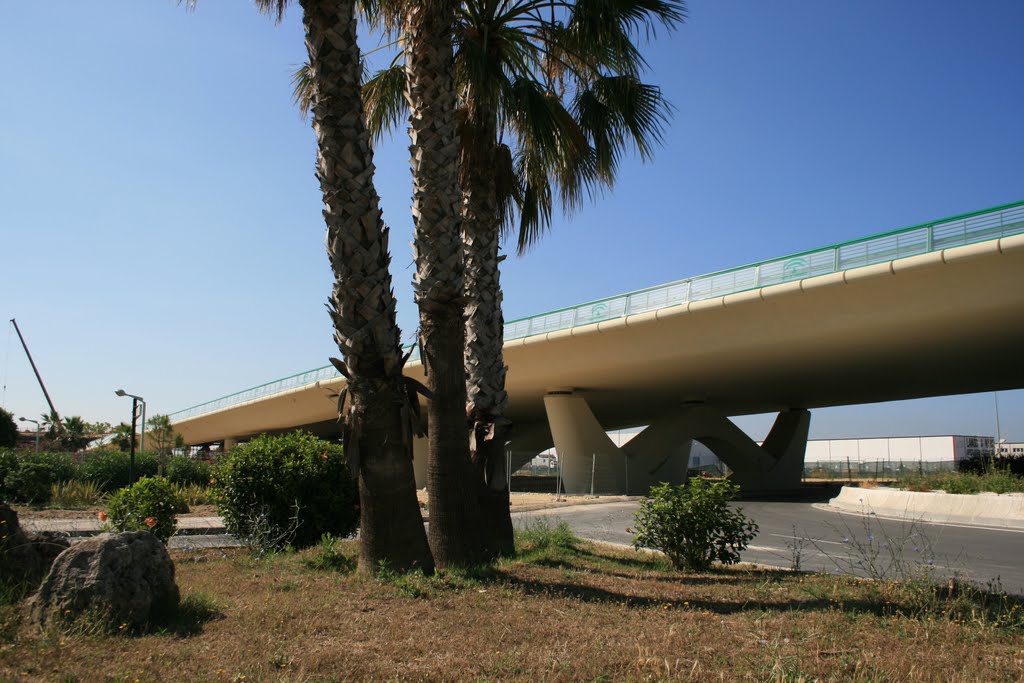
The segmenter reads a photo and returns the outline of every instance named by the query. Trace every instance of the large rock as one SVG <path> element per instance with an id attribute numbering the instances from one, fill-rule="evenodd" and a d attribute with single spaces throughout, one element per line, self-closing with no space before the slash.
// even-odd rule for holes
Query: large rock
<path id="1" fill-rule="evenodd" d="M 70 545 L 68 540 L 60 535 L 49 533 L 29 533 L 21 529 L 17 514 L 6 502 L 0 502 L 0 577 L 18 582 L 38 583 L 48 572 L 55 558 Z"/>
<path id="2" fill-rule="evenodd" d="M 179 601 L 179 590 L 174 579 L 174 566 L 165 546 L 149 532 L 128 532 L 120 534 L 103 534 L 73 545 L 58 556 L 36 594 L 29 599 L 25 608 L 28 620 L 41 626 L 66 624 L 81 617 L 114 630 L 122 628 L 139 628 L 175 611 Z"/>

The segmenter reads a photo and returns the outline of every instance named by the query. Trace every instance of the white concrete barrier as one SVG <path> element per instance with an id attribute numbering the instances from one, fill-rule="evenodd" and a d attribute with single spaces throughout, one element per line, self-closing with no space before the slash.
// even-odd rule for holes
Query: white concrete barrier
<path id="1" fill-rule="evenodd" d="M 875 514 L 881 516 L 944 523 L 972 524 L 1002 528 L 1024 529 L 1024 494 L 1018 493 L 998 494 L 992 493 L 966 494 L 951 494 L 940 491 L 915 492 L 889 488 L 863 488 L 844 486 L 838 496 L 829 501 L 830 506 L 846 511 Z"/>

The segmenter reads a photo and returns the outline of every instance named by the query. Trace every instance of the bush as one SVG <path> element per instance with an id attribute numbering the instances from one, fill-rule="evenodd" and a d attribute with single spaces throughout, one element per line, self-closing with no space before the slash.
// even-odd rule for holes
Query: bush
<path id="1" fill-rule="evenodd" d="M 177 455 L 170 458 L 167 465 L 167 477 L 172 483 L 183 486 L 193 485 L 198 486 L 207 486 L 213 476 L 213 466 L 209 463 L 183 455 Z"/>
<path id="2" fill-rule="evenodd" d="M 21 462 L 17 468 L 7 474 L 4 481 L 4 486 L 11 499 L 18 502 L 42 506 L 49 502 L 51 494 L 51 486 L 56 480 L 53 470 L 49 465 L 39 463 Z"/>
<path id="3" fill-rule="evenodd" d="M 233 449 L 223 456 L 214 476 L 219 511 L 228 529 L 244 540 L 256 534 L 272 540 L 278 546 L 290 544 L 300 548 L 316 545 L 324 534 L 340 537 L 352 535 L 358 524 L 355 491 L 341 446 L 329 443 L 302 431 L 276 436 L 263 435 Z"/>
<path id="4" fill-rule="evenodd" d="M 726 480 L 714 481 L 692 476 L 685 485 L 675 486 L 665 483 L 652 487 L 648 496 L 643 500 L 635 518 L 634 545 L 637 549 L 645 547 L 662 551 L 677 569 L 700 571 L 707 570 L 715 560 L 725 565 L 739 562 L 739 554 L 756 535 L 759 526 L 744 515 L 741 509 L 731 509 L 727 503 L 738 493 L 739 487 Z"/>
<path id="5" fill-rule="evenodd" d="M 105 528 L 116 532 L 135 531 L 150 531 L 165 543 L 176 531 L 176 514 L 188 512 L 188 505 L 176 493 L 167 478 L 154 476 L 141 479 L 131 486 L 118 491 L 110 497 L 107 507 L 108 522 Z"/>
<path id="6" fill-rule="evenodd" d="M 110 450 L 97 452 L 86 457 L 80 468 L 80 478 L 94 482 L 105 492 L 113 491 L 128 485 L 130 454 L 119 451 Z M 157 460 L 153 453 L 136 453 L 134 473 L 136 480 L 146 477 L 151 477 L 157 475 Z"/>
<path id="7" fill-rule="evenodd" d="M 18 468 L 19 462 L 13 450 L 7 449 L 0 449 L 0 500 L 4 500 L 8 497 L 9 493 L 5 485 L 5 480 L 8 474 L 12 472 Z"/>
<path id="8" fill-rule="evenodd" d="M 44 451 L 38 452 L 30 451 L 22 453 L 21 460 L 23 464 L 28 463 L 41 465 L 48 468 L 52 473 L 54 482 L 64 482 L 74 480 L 79 477 L 79 471 L 71 454 L 63 452 L 56 452 Z"/>

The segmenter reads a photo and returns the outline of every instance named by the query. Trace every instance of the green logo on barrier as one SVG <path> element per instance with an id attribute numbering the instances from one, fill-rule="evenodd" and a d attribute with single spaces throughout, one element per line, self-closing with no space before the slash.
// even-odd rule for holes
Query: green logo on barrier
<path id="1" fill-rule="evenodd" d="M 797 279 L 806 275 L 808 271 L 808 262 L 803 257 L 798 257 L 786 261 L 783 265 L 783 275 L 785 280 Z"/>

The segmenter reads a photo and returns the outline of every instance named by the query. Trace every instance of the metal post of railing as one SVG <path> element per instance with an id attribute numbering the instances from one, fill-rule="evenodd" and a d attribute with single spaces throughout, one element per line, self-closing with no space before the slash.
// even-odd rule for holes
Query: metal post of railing
<path id="1" fill-rule="evenodd" d="M 691 279 L 687 281 L 686 288 L 686 299 L 685 297 L 686 302 L 690 302 L 692 299 L 692 286 L 693 280 Z"/>
<path id="2" fill-rule="evenodd" d="M 555 453 L 558 464 L 558 471 L 556 477 L 556 501 L 561 500 L 562 478 L 562 458 L 556 449 Z"/>
<path id="3" fill-rule="evenodd" d="M 833 261 L 833 272 L 840 272 L 840 265 L 841 267 L 840 258 L 840 249 L 837 247 L 833 249 L 834 254 Z"/>
<path id="4" fill-rule="evenodd" d="M 591 479 L 590 496 L 593 497 L 594 495 L 594 482 L 596 466 L 596 453 L 592 453 L 592 466 Z"/>

